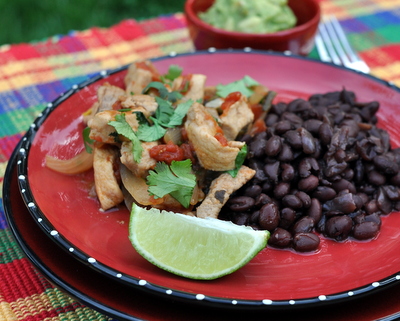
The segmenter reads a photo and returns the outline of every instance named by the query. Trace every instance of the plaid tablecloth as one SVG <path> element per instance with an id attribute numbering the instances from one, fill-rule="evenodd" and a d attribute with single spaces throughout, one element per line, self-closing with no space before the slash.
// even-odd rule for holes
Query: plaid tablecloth
<path id="1" fill-rule="evenodd" d="M 126 20 L 108 29 L 94 28 L 61 36 L 55 36 L 44 41 L 31 43 L 4 45 L 0 47 L 0 186 L 2 187 L 4 174 L 10 155 L 18 142 L 31 123 L 45 106 L 49 102 L 73 85 L 89 78 L 98 71 L 124 65 L 138 58 L 147 58 L 165 55 L 171 52 L 179 53 L 192 51 L 193 47 L 188 35 L 184 17 L 181 13 L 142 21 Z M 0 320 L 22 320 L 26 321 L 51 320 L 109 320 L 109 318 L 77 302 L 54 287 L 36 271 L 17 244 L 5 220 L 3 207 L 0 201 Z M 321 0 L 323 15 L 335 14 L 344 27 L 352 44 L 371 68 L 371 74 L 400 86 L 400 0 Z M 319 59 L 314 49 L 310 56 Z"/>

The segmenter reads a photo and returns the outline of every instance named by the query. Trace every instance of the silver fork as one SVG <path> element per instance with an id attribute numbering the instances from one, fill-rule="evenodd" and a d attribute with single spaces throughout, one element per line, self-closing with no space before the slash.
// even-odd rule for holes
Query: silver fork
<path id="1" fill-rule="evenodd" d="M 369 73 L 370 69 L 364 61 L 358 56 L 349 43 L 345 34 L 339 22 L 335 16 L 331 16 L 323 20 L 319 25 L 317 34 L 315 40 L 316 46 L 321 60 L 325 62 L 330 62 L 338 65 L 342 65 L 348 68 L 365 73 Z"/>

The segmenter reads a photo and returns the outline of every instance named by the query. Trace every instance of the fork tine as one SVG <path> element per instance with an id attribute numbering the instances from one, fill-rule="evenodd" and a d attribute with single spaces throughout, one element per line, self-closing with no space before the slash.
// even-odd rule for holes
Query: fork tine
<path id="1" fill-rule="evenodd" d="M 325 45 L 326 49 L 330 56 L 331 60 L 334 64 L 341 65 L 342 65 L 342 63 L 336 52 L 334 48 L 334 44 L 333 44 L 329 35 L 327 31 L 326 27 L 324 23 L 320 24 L 319 23 L 318 29 L 322 39 Z"/>
<path id="2" fill-rule="evenodd" d="M 356 54 L 352 48 L 349 43 L 342 27 L 336 17 L 332 15 L 330 18 L 331 24 L 333 28 L 338 36 L 341 42 L 343 47 L 351 60 L 355 61 L 360 59 L 357 54 Z"/>
<path id="3" fill-rule="evenodd" d="M 330 38 L 334 48 L 335 48 L 338 55 L 343 65 L 348 66 L 350 62 L 346 52 L 345 52 L 340 38 L 336 31 L 334 24 L 333 26 L 333 22 L 330 18 L 325 21 L 325 26 Z"/>

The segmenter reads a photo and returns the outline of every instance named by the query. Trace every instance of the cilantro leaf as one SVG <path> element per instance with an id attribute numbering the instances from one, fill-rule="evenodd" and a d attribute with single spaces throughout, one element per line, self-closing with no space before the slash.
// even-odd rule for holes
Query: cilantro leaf
<path id="1" fill-rule="evenodd" d="M 141 124 L 138 129 L 137 133 L 137 137 L 142 141 L 149 142 L 156 141 L 163 137 L 167 130 L 160 125 L 158 120 L 152 117 L 149 118 L 154 121 L 154 125 L 145 124 Z"/>
<path id="2" fill-rule="evenodd" d="M 189 100 L 179 104 L 175 109 L 173 115 L 171 116 L 169 121 L 166 127 L 173 127 L 181 125 L 183 119 L 186 115 L 191 106 L 192 106 L 193 102 L 190 98 Z"/>
<path id="3" fill-rule="evenodd" d="M 83 131 L 82 133 L 83 137 L 84 146 L 87 153 L 91 154 L 92 152 L 92 146 L 94 142 L 95 141 L 90 138 L 90 127 L 86 127 Z"/>
<path id="4" fill-rule="evenodd" d="M 173 108 L 171 103 L 170 102 L 160 98 L 161 97 L 155 97 L 156 101 L 158 104 L 158 108 L 156 109 L 155 116 L 160 122 L 162 124 L 167 124 L 169 121 L 174 112 L 174 108 Z"/>
<path id="5" fill-rule="evenodd" d="M 243 164 L 246 158 L 247 154 L 247 145 L 245 144 L 240 150 L 235 160 L 235 168 L 231 170 L 227 171 L 232 177 L 236 177 L 238 172 L 240 168 Z"/>
<path id="6" fill-rule="evenodd" d="M 121 114 L 117 114 L 115 117 L 115 121 L 110 121 L 108 124 L 112 126 L 116 129 L 117 133 L 124 136 L 130 140 L 131 140 L 132 144 L 132 149 L 133 155 L 135 162 L 139 163 L 141 158 L 143 149 L 140 141 L 130 125 L 127 123 L 124 112 Z"/>
<path id="7" fill-rule="evenodd" d="M 154 81 L 149 83 L 143 91 L 144 94 L 148 93 L 148 91 L 152 88 L 158 90 L 159 96 L 163 99 L 173 102 L 175 102 L 180 99 L 182 98 L 182 94 L 176 91 L 169 92 L 168 90 L 162 82 L 156 82 Z"/>
<path id="8" fill-rule="evenodd" d="M 158 198 L 164 197 L 168 193 L 186 208 L 189 207 L 194 188 L 196 184 L 196 176 L 191 173 L 192 166 L 191 160 L 188 159 L 183 161 L 172 161 L 170 166 L 163 162 L 158 162 L 154 170 L 155 171 L 150 171 L 147 177 L 147 184 L 149 185 L 148 192 Z"/>
<path id="9" fill-rule="evenodd" d="M 168 71 L 165 75 L 161 76 L 161 78 L 163 81 L 166 80 L 172 81 L 179 77 L 182 73 L 183 69 L 180 66 L 176 65 L 170 65 Z"/>
<path id="10" fill-rule="evenodd" d="M 233 92 L 238 91 L 242 93 L 244 95 L 248 97 L 252 95 L 254 91 L 249 88 L 260 84 L 258 82 L 249 76 L 244 76 L 242 79 L 235 81 L 225 85 L 220 84 L 216 86 L 217 91 L 217 95 L 221 97 L 225 97 L 229 94 Z"/>

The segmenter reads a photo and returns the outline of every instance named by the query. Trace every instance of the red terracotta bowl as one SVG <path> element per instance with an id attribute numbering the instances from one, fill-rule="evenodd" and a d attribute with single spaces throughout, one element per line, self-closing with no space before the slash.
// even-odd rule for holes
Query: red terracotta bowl
<path id="1" fill-rule="evenodd" d="M 314 45 L 314 39 L 320 19 L 320 8 L 318 0 L 289 0 L 288 4 L 298 19 L 296 26 L 290 29 L 273 33 L 257 34 L 234 32 L 222 30 L 214 27 L 204 22 L 198 17 L 198 13 L 205 11 L 213 4 L 214 0 L 187 0 L 184 9 L 190 35 L 197 50 L 204 50 L 213 47 L 217 49 L 237 48 L 239 49 L 249 47 L 253 49 L 283 51 L 289 51 L 294 54 L 306 55 L 310 53 Z"/>

